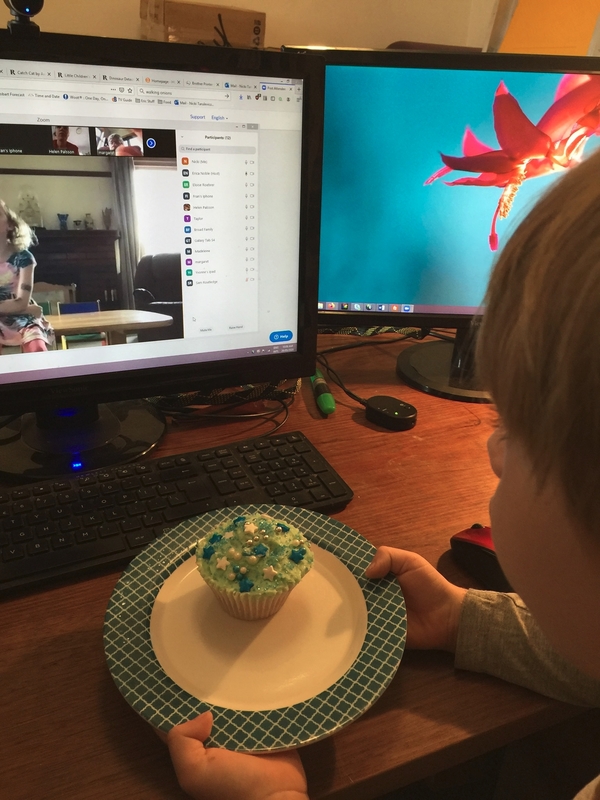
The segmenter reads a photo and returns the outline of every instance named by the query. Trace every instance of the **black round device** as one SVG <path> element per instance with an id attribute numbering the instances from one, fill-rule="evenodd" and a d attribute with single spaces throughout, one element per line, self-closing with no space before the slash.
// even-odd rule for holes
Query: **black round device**
<path id="1" fill-rule="evenodd" d="M 392 430 L 407 430 L 412 428 L 416 424 L 417 412 L 415 407 L 396 398 L 388 396 L 375 396 L 370 398 L 366 402 L 366 418 L 373 423 L 385 428 Z"/>

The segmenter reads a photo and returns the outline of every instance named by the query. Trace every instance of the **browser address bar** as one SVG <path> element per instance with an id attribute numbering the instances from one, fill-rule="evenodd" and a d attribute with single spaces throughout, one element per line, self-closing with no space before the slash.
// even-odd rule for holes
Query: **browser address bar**
<path id="1" fill-rule="evenodd" d="M 231 91 L 180 89 L 170 89 L 141 87 L 137 87 L 136 93 L 142 96 L 179 98 L 203 100 L 218 100 L 227 101 L 231 99 Z"/>

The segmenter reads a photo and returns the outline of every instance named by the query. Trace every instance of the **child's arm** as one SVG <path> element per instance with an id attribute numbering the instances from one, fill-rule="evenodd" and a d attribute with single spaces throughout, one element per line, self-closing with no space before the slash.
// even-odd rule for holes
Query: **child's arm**
<path id="1" fill-rule="evenodd" d="M 200 800 L 231 800 L 237 798 L 248 800 L 308 800 L 307 787 L 303 767 L 297 752 L 293 750 L 280 753 L 254 755 L 234 752 L 217 748 L 205 748 L 203 743 L 210 733 L 212 722 L 211 712 L 206 712 L 198 717 L 171 729 L 167 737 L 170 753 L 180 785 L 191 797 Z"/>
<path id="2" fill-rule="evenodd" d="M 0 314 L 12 315 L 16 315 L 24 313 L 30 313 L 34 316 L 40 316 L 34 312 L 38 306 L 31 306 L 32 311 L 28 308 L 31 302 L 33 283 L 34 263 L 21 268 L 19 275 L 19 284 L 15 293 L 10 299 L 0 300 Z"/>
<path id="3" fill-rule="evenodd" d="M 534 690 L 564 702 L 600 708 L 600 682 L 584 675 L 555 653 L 517 594 L 462 589 L 450 583 L 426 560 L 412 552 L 382 546 L 365 572 L 368 578 L 380 578 L 392 571 L 403 589 L 407 610 L 407 646 L 413 648 L 447 650 L 456 653 L 455 664 L 457 668 L 487 673 Z"/>

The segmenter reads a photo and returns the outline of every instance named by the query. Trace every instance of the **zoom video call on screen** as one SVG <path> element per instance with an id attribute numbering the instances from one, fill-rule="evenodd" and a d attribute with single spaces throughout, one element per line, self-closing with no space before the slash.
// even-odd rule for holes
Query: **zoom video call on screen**
<path id="1" fill-rule="evenodd" d="M 26 324 L 0 314 L 2 354 L 0 373 L 14 380 L 45 367 L 102 371 L 179 362 L 294 350 L 297 346 L 299 210 L 303 84 L 301 80 L 163 70 L 0 60 L 0 198 L 8 211 L 25 220 L 36 236 L 27 248 L 35 263 L 32 299 L 42 310 L 24 340 L 57 321 L 58 286 L 72 287 L 71 301 L 99 303 L 100 311 L 130 311 L 149 308 L 136 299 L 136 288 L 147 288 L 156 301 L 167 301 L 154 309 L 173 318 L 168 331 L 146 327 L 142 336 L 128 330 L 125 348 L 71 342 L 65 348 L 59 325 L 48 334 L 44 354 L 15 343 L 14 328 Z M 90 269 L 96 269 L 102 232 L 114 244 L 114 264 L 105 263 L 106 278 L 102 286 L 90 290 L 81 276 L 89 255 Z M 0 270 L 0 299 L 12 296 L 16 279 L 10 257 Z M 155 255 L 160 268 L 158 278 L 149 263 Z M 135 273 L 145 257 L 144 275 Z"/>

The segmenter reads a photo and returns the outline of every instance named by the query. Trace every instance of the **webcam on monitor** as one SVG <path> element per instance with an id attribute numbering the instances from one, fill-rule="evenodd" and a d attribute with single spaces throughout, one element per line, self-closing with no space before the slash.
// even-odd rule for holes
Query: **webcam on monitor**
<path id="1" fill-rule="evenodd" d="M 39 28 L 36 24 L 32 22 L 31 18 L 40 12 L 44 5 L 44 0 L 4 0 L 5 5 L 9 8 L 13 19 L 9 20 L 8 27 L 9 31 L 14 34 L 28 36 L 36 36 L 39 32 Z"/>

